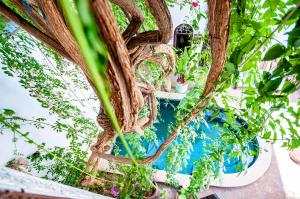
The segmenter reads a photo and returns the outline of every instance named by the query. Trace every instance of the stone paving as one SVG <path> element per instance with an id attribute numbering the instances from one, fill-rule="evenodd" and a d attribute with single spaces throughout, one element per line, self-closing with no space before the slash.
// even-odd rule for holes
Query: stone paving
<path id="1" fill-rule="evenodd" d="M 276 156 L 274 153 L 274 150 L 272 150 L 272 159 L 271 164 L 267 172 L 259 179 L 255 182 L 249 185 L 243 187 L 231 188 L 223 188 L 211 187 L 205 192 L 199 194 L 199 198 L 203 197 L 210 194 L 215 193 L 222 199 L 283 199 L 287 198 L 283 186 L 281 179 Z M 295 198 L 289 198 L 290 199 L 297 199 Z M 300 183 L 299 186 L 300 189 Z"/>

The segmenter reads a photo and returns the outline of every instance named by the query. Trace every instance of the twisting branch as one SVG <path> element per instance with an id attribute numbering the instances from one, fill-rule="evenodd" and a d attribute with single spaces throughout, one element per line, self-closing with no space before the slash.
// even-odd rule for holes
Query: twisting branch
<path id="1" fill-rule="evenodd" d="M 145 2 L 147 5 L 150 11 L 154 17 L 160 34 L 160 42 L 163 43 L 167 43 L 169 40 L 172 34 L 172 21 L 170 13 L 166 3 L 164 0 L 145 0 Z"/>
<path id="2" fill-rule="evenodd" d="M 171 47 L 165 44 L 151 45 L 152 44 L 144 46 L 138 48 L 138 50 L 134 53 L 133 54 L 131 59 L 133 70 L 137 70 L 140 65 L 145 61 L 148 60 L 148 61 L 152 61 L 160 65 L 163 69 L 165 77 L 169 75 L 171 73 L 175 66 L 175 57 L 174 52 Z M 168 60 L 168 64 L 164 65 L 162 62 L 162 58 L 159 57 L 158 54 L 164 54 Z"/>
<path id="3" fill-rule="evenodd" d="M 136 71 L 140 65 L 142 63 L 147 60 L 156 63 L 163 69 L 163 73 L 160 78 L 159 82 L 167 77 L 171 73 L 175 66 L 175 58 L 173 50 L 168 45 L 162 44 L 157 45 L 148 45 L 143 48 L 141 52 L 139 52 L 139 56 L 135 56 L 136 60 L 132 61 L 134 71 Z M 157 115 L 157 105 L 156 98 L 154 93 L 158 85 L 146 85 L 142 83 L 139 83 L 139 88 L 144 96 L 144 100 L 147 101 L 148 105 L 150 109 L 150 114 L 148 119 L 143 118 L 137 122 L 137 124 L 134 129 L 138 134 L 142 135 L 144 134 L 142 129 L 147 127 L 151 125 L 155 122 Z M 164 54 L 166 57 L 168 62 L 164 64 L 164 57 L 157 55 L 160 54 Z"/>
<path id="4" fill-rule="evenodd" d="M 65 22 L 61 13 L 55 1 L 42 0 L 38 0 L 39 5 L 42 10 L 44 13 L 47 19 L 48 25 L 53 35 L 61 44 L 70 55 L 74 61 L 76 63 L 80 66 L 85 75 L 93 87 L 93 84 L 91 80 L 91 77 L 85 65 L 79 49 L 69 29 L 65 23 Z"/>
<path id="5" fill-rule="evenodd" d="M 139 99 L 140 92 L 133 74 L 130 62 L 128 51 L 126 47 L 125 43 L 120 33 L 116 22 L 108 1 L 106 0 L 89 0 L 98 25 L 100 28 L 100 33 L 101 37 L 105 43 L 109 52 L 109 63 L 107 66 L 107 70 L 108 78 L 110 82 L 111 86 L 111 100 L 123 131 L 128 132 L 130 131 L 137 121 L 138 111 L 142 103 Z"/>
<path id="6" fill-rule="evenodd" d="M 209 19 L 208 23 L 209 35 L 209 40 L 212 52 L 212 65 L 209 72 L 204 90 L 202 95 L 207 96 L 212 93 L 216 85 L 216 81 L 218 80 L 220 75 L 223 70 L 226 60 L 226 53 L 229 33 L 230 15 L 230 0 L 219 1 L 215 0 L 209 0 L 208 3 L 208 14 Z"/>
<path id="7" fill-rule="evenodd" d="M 129 19 L 130 23 L 125 31 L 124 31 L 122 35 L 125 42 L 126 43 L 136 34 L 144 20 L 144 18 L 138 6 L 137 7 L 133 0 L 111 0 L 111 2 L 112 2 L 120 7 L 123 11 L 127 17 Z"/>
<path id="8" fill-rule="evenodd" d="M 147 5 L 151 13 L 154 17 L 156 21 L 158 28 L 158 30 L 139 33 L 128 42 L 127 46 L 129 50 L 133 49 L 140 45 L 150 44 L 167 43 L 171 36 L 172 32 L 172 23 L 171 16 L 165 1 L 163 0 L 144 0 Z"/>

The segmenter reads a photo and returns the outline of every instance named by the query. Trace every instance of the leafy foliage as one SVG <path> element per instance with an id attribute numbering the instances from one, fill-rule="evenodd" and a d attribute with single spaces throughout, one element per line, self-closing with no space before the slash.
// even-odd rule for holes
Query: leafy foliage
<path id="1" fill-rule="evenodd" d="M 269 49 L 266 53 L 263 59 L 265 61 L 267 61 L 275 59 L 279 57 L 284 53 L 286 49 L 283 45 L 279 44 L 276 44 L 274 45 L 270 48 Z"/>
<path id="2" fill-rule="evenodd" d="M 50 114 L 55 114 L 58 118 L 55 123 L 50 123 L 44 118 L 30 119 L 22 118 L 15 116 L 13 111 L 4 110 L 4 115 L 13 114 L 12 117 L 1 117 L 3 122 L 12 121 L 9 127 L 13 132 L 15 129 L 22 131 L 22 125 L 29 124 L 37 128 L 42 128 L 48 125 L 55 132 L 61 133 L 65 134 L 70 143 L 70 147 L 64 148 L 57 146 L 49 149 L 51 153 L 55 154 L 70 163 L 77 165 L 83 169 L 87 156 L 87 152 L 81 149 L 87 146 L 91 145 L 92 141 L 96 136 L 99 130 L 95 122 L 85 116 L 79 107 L 80 105 L 89 106 L 94 109 L 93 102 L 94 96 L 87 101 L 86 97 L 88 93 L 92 93 L 85 78 L 78 68 L 63 59 L 43 44 L 35 40 L 25 32 L 20 31 L 16 34 L 10 36 L 2 26 L 2 31 L 0 37 L 0 45 L 1 47 L 0 54 L 3 72 L 10 76 L 16 76 L 19 80 L 20 85 L 28 91 L 30 96 L 34 97 L 44 108 L 48 109 Z M 50 153 L 41 150 L 38 154 L 28 157 L 32 163 L 31 170 L 35 170 L 39 172 L 48 171 L 43 177 L 76 186 L 76 178 L 80 177 L 80 172 L 62 164 L 61 161 L 54 159 Z M 37 50 L 44 54 L 45 56 L 43 61 L 37 60 L 32 52 Z M 76 93 L 74 89 L 76 87 L 82 89 L 81 93 Z"/>

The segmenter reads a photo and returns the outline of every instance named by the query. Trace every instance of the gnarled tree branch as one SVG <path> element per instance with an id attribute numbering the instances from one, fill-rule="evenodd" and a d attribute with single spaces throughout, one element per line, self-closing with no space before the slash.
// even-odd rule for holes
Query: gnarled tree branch
<path id="1" fill-rule="evenodd" d="M 150 44 L 167 43 L 171 36 L 172 32 L 172 21 L 170 13 L 165 1 L 163 0 L 145 0 L 145 2 L 156 21 L 158 28 L 158 30 L 139 33 L 128 42 L 127 46 L 129 50 L 133 49 L 140 45 Z"/>
<path id="2" fill-rule="evenodd" d="M 120 7 L 126 15 L 130 21 L 130 23 L 127 28 L 123 33 L 122 35 L 125 42 L 126 43 L 135 35 L 140 27 L 144 20 L 144 17 L 138 6 L 137 7 L 133 0 L 111 0 L 111 2 L 112 2 Z"/>
<path id="3" fill-rule="evenodd" d="M 42 0 L 38 0 L 39 5 L 41 9 L 44 13 L 47 19 L 47 23 L 51 32 L 53 35 L 61 44 L 72 58 L 80 67 L 89 81 L 92 85 L 93 86 L 90 75 L 85 65 L 78 46 L 69 29 L 65 23 L 65 22 L 61 13 L 55 1 Z"/>
<path id="4" fill-rule="evenodd" d="M 100 33 L 101 37 L 105 43 L 109 52 L 109 63 L 107 66 L 107 70 L 108 78 L 110 82 L 111 86 L 111 100 L 123 131 L 127 132 L 131 130 L 137 120 L 137 114 L 140 107 L 141 102 L 139 101 L 137 84 L 132 71 L 128 51 L 124 41 L 119 31 L 115 20 L 109 4 L 107 0 L 90 0 L 91 6 L 96 18 L 97 23 L 100 28 Z"/>

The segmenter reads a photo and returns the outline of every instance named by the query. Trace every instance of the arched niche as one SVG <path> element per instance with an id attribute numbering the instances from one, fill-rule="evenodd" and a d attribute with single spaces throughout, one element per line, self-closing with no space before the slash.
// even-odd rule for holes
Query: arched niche
<path id="1" fill-rule="evenodd" d="M 194 35 L 193 29 L 191 25 L 187 24 L 181 24 L 175 28 L 174 33 L 174 41 L 173 45 L 175 48 L 180 50 L 183 51 L 185 47 L 190 47 L 191 43 L 192 42 L 190 42 Z"/>

